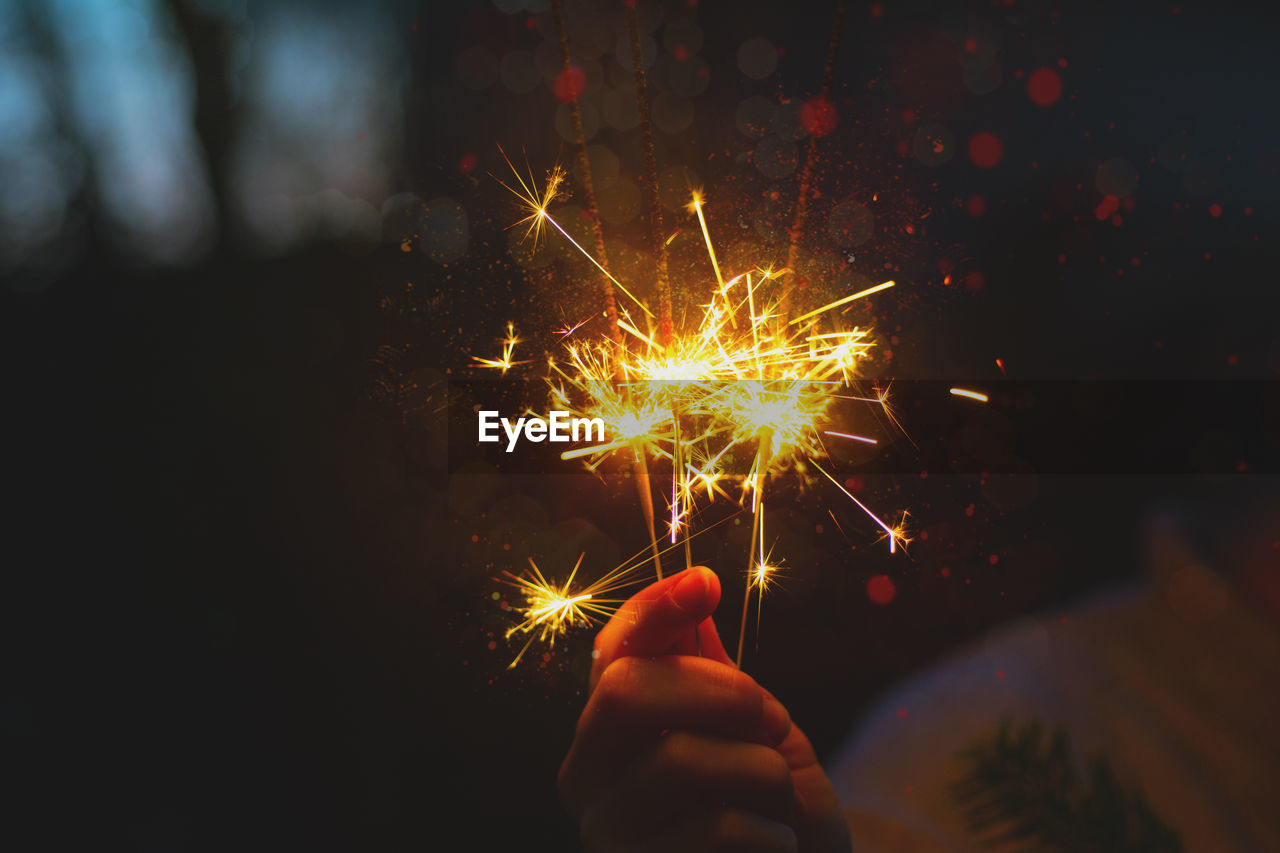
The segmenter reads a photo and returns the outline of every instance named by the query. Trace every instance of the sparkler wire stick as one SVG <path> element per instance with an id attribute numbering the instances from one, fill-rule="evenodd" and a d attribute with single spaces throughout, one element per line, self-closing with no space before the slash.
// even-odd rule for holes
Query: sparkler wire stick
<path id="1" fill-rule="evenodd" d="M 571 127 L 578 150 L 578 160 L 584 195 L 584 205 L 593 225 L 595 256 L 603 267 L 608 267 L 602 224 L 600 219 L 579 103 L 576 97 L 568 102 Z M 618 316 L 611 276 L 605 275 L 601 281 L 610 336 L 616 346 L 621 348 L 622 341 L 618 326 Z M 573 68 L 561 0 L 553 0 L 552 5 L 557 29 L 558 41 L 563 70 L 567 72 Z"/>
<path id="2" fill-rule="evenodd" d="M 761 433 L 752 478 L 753 516 L 747 572 L 737 652 L 735 663 L 740 670 L 741 665 L 747 619 L 750 602 L 750 594 L 754 577 L 753 563 L 756 558 L 756 539 L 761 536 L 761 523 L 764 507 L 763 497 L 764 477 L 768 459 L 772 456 L 772 430 L 766 427 Z M 761 552 L 764 547 L 761 541 Z M 763 557 L 759 562 L 763 565 Z"/>
<path id="3" fill-rule="evenodd" d="M 624 0 L 624 4 L 630 43 L 636 100 L 640 121 L 643 167 L 642 181 L 649 210 L 650 238 L 657 269 L 656 283 L 663 345 L 670 344 L 674 336 L 670 279 L 666 242 L 663 232 L 662 215 L 658 192 L 655 148 L 636 8 L 637 0 Z"/>
<path id="4" fill-rule="evenodd" d="M 780 314 L 784 319 L 788 312 L 792 287 L 798 262 L 798 252 L 808 212 L 812 181 L 817 170 L 818 156 L 818 137 L 817 128 L 811 128 L 805 159 L 798 182 L 798 194 L 794 219 L 789 234 L 789 245 L 786 268 L 791 271 L 781 297 Z M 841 37 L 847 4 L 845 0 L 838 0 L 828 50 L 819 97 L 819 105 L 827 105 L 830 101 L 830 94 Z"/>
<path id="5" fill-rule="evenodd" d="M 656 576 L 659 581 L 663 579 L 663 574 L 655 524 L 655 515 L 650 476 L 645 451 L 638 441 L 633 441 L 632 445 L 635 459 L 634 474 L 640 498 L 646 526 L 649 534 L 652 551 L 652 555 Z"/>

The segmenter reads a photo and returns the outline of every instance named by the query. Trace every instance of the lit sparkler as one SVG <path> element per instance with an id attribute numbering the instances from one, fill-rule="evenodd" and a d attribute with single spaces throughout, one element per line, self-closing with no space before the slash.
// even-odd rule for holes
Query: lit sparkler
<path id="1" fill-rule="evenodd" d="M 607 339 L 569 344 L 562 361 L 550 360 L 551 405 L 577 417 L 598 418 L 606 424 L 607 441 L 562 453 L 563 459 L 582 459 L 591 471 L 620 454 L 628 454 L 645 480 L 640 493 L 646 495 L 649 460 L 670 460 L 672 473 L 667 526 L 672 545 L 688 526 L 699 492 L 713 500 L 722 479 L 741 477 L 743 503 L 749 495 L 753 517 L 742 631 L 753 587 L 762 593 L 772 567 L 765 558 L 762 529 L 766 483 L 781 472 L 794 471 L 803 479 L 810 464 L 838 486 L 884 533 L 890 553 L 906 543 L 905 519 L 894 527 L 884 522 L 816 462 L 826 456 L 823 436 L 874 444 L 878 440 L 834 428 L 832 405 L 838 399 L 860 400 L 879 407 L 895 424 L 885 391 L 871 397 L 839 394 L 856 379 L 859 363 L 872 347 L 869 329 L 823 330 L 833 311 L 894 286 L 891 280 L 848 295 L 790 321 L 784 316 L 782 279 L 787 270 L 758 269 L 725 278 L 706 222 L 703 197 L 695 190 L 689 207 L 703 235 L 715 283 L 698 319 L 683 329 L 654 330 L 655 315 L 564 230 L 549 211 L 564 173 L 553 169 L 542 193 L 517 173 L 518 188 L 503 183 L 523 203 L 528 234 L 537 240 L 546 224 L 561 234 L 645 313 L 644 329 L 625 309 L 618 312 L 622 343 Z M 734 446 L 755 451 L 747 473 L 735 474 L 725 467 Z M 658 576 L 662 577 L 652 509 L 645 509 Z"/>

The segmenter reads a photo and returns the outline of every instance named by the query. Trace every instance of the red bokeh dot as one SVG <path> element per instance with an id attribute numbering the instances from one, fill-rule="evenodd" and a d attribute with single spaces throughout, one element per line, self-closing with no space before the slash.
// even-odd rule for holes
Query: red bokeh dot
<path id="1" fill-rule="evenodd" d="M 869 579 L 866 586 L 866 591 L 868 598 L 872 603 L 883 606 L 892 602 L 896 596 L 896 588 L 892 580 L 886 574 L 876 574 Z"/>
<path id="2" fill-rule="evenodd" d="M 851 476 L 845 480 L 845 487 L 851 492 L 857 493 L 862 491 L 863 486 L 863 482 L 862 478 L 855 476 Z"/>
<path id="3" fill-rule="evenodd" d="M 828 99 L 818 96 L 807 100 L 801 108 L 800 115 L 801 121 L 806 130 L 815 137 L 822 137 L 829 134 L 835 129 L 838 119 L 836 108 Z"/>
<path id="4" fill-rule="evenodd" d="M 909 715 L 908 709 L 904 707 L 899 707 L 896 712 L 897 717 L 900 719 L 906 719 Z"/>
<path id="5" fill-rule="evenodd" d="M 951 575 L 951 571 L 949 567 L 943 567 L 940 571 L 941 577 L 945 578 L 949 578 Z"/>
<path id="6" fill-rule="evenodd" d="M 872 4 L 869 9 L 869 15 L 873 18 L 882 18 L 884 13 L 883 6 L 879 4 Z"/>
<path id="7" fill-rule="evenodd" d="M 475 154 L 469 152 L 464 154 L 459 158 L 458 167 L 461 172 L 465 174 L 469 174 L 475 169 L 478 164 L 478 159 Z"/>
<path id="8" fill-rule="evenodd" d="M 995 677 L 999 680 L 1005 680 L 1007 673 L 1002 669 L 997 669 L 995 672 Z"/>
<path id="9" fill-rule="evenodd" d="M 1210 205 L 1209 210 L 1211 217 L 1217 218 L 1221 216 L 1222 212 L 1222 208 L 1220 204 L 1215 203 Z"/>
<path id="10" fill-rule="evenodd" d="M 970 139 L 968 149 L 970 158 L 974 164 L 981 168 L 992 168 L 999 163 L 1003 156 L 1003 145 L 1000 139 L 995 134 L 988 132 L 980 132 Z"/>
<path id="11" fill-rule="evenodd" d="M 1061 97 L 1063 90 L 1061 76 L 1055 71 L 1046 67 L 1041 67 L 1032 72 L 1027 83 L 1027 92 L 1032 102 L 1041 107 L 1047 107 L 1057 102 Z"/>
<path id="12" fill-rule="evenodd" d="M 970 290 L 974 291 L 981 290 L 985 283 L 985 278 L 982 272 L 978 271 L 972 271 L 966 275 L 965 282 L 965 286 Z"/>
<path id="13" fill-rule="evenodd" d="M 675 46 L 673 54 L 676 60 L 682 62 L 688 60 L 690 53 L 688 47 L 682 44 Z"/>
<path id="14" fill-rule="evenodd" d="M 999 554 L 991 554 L 989 557 L 989 564 L 994 566 L 994 565 L 998 564 L 999 560 Z"/>
<path id="15" fill-rule="evenodd" d="M 586 81 L 585 73 L 578 67 L 570 67 L 561 71 L 556 77 L 553 88 L 556 99 L 566 103 L 576 101 L 585 89 Z"/>
<path id="16" fill-rule="evenodd" d="M 1104 221 L 1115 214 L 1119 207 L 1119 199 L 1113 195 L 1106 195 L 1095 209 L 1094 214 L 1099 221 Z"/>
<path id="17" fill-rule="evenodd" d="M 915 123 L 917 116 L 915 110 L 908 108 L 903 111 L 901 116 L 904 123 L 908 124 Z"/>
<path id="18" fill-rule="evenodd" d="M 964 43 L 964 48 L 966 52 L 972 54 L 977 52 L 979 45 L 977 40 L 973 38 L 967 38 Z"/>
<path id="19" fill-rule="evenodd" d="M 1228 356 L 1227 361 L 1228 365 L 1233 367 L 1238 365 L 1240 360 L 1238 354 L 1232 354 Z"/>
<path id="20" fill-rule="evenodd" d="M 980 195 L 974 195 L 969 198 L 966 205 L 970 215 L 974 217 L 979 217 L 985 214 L 987 207 L 985 198 Z"/>

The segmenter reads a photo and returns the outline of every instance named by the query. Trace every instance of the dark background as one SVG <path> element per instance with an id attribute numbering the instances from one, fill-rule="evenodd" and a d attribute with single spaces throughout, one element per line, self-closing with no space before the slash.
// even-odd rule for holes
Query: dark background
<path id="1" fill-rule="evenodd" d="M 435 849 L 565 849 L 575 833 L 556 805 L 553 776 L 583 698 L 590 637 L 584 632 L 510 670 L 508 591 L 496 578 L 533 558 L 558 576 L 585 550 L 584 572 L 598 575 L 646 544 L 630 485 L 578 475 L 497 475 L 445 425 L 451 379 L 477 378 L 469 356 L 495 354 L 507 320 L 516 320 L 534 362 L 555 349 L 555 329 L 595 313 L 583 263 L 551 243 L 535 252 L 511 243 L 512 200 L 489 174 L 506 177 L 496 142 L 539 174 L 573 154 L 556 129 L 555 69 L 539 70 L 551 19 L 543 3 L 204 3 L 0 4 L 6 64 L 0 89 L 0 269 L 5 373 L 5 662 L 0 684 L 2 762 L 18 787 L 0 811 L 6 849 Z M 872 375 L 996 383 L 1010 379 L 1146 380 L 1201 392 L 1218 381 L 1277 379 L 1275 201 L 1280 154 L 1272 50 L 1276 18 L 1212 3 L 1056 4 L 849 3 L 832 98 L 840 123 L 818 144 L 823 160 L 800 272 L 816 301 L 891 276 L 900 286 L 861 311 L 881 337 Z M 984 477 L 938 470 L 845 476 L 878 509 L 913 513 L 911 555 L 888 557 L 868 524 L 829 488 L 784 486 L 774 529 L 788 569 L 745 666 L 782 699 L 824 752 L 836 746 L 866 704 L 908 672 L 989 627 L 1140 573 L 1140 519 L 1157 503 L 1187 499 L 1229 514 L 1275 474 L 1246 449 L 1268 448 L 1275 410 L 1233 415 L 1232 430 L 1253 440 L 1203 456 L 1204 420 L 1183 437 L 1190 460 L 1165 473 L 1039 471 Z M 796 170 L 787 168 L 799 105 L 818 89 L 833 3 L 641 3 L 664 119 L 656 137 L 659 168 L 686 166 L 708 190 L 710 224 L 730 258 L 784 258 Z M 570 20 L 593 22 L 584 105 L 601 117 L 593 142 L 617 156 L 609 250 L 621 274 L 646 296 L 645 221 L 627 192 L 639 169 L 639 132 L 609 125 L 608 92 L 626 94 L 630 78 L 616 61 L 617 5 L 567 5 Z M 695 557 L 721 571 L 727 599 L 717 617 L 732 635 L 746 532 L 729 521 L 695 542 Z M 994 406 L 956 430 L 1005 461 L 1017 438 Z M 869 207 L 876 226 L 854 245 L 827 226 L 830 206 L 846 200 Z M 739 68 L 739 46 L 756 35 L 778 48 L 777 71 L 756 81 Z M 684 298 L 709 275 L 688 234 L 672 244 Z M 1133 415 L 1102 427 L 1141 455 L 1151 426 Z M 753 94 L 775 105 L 769 127 L 738 126 L 739 103 Z M 975 164 L 967 145 L 981 131 L 999 137 L 1003 155 L 988 169 Z M 1059 75 L 1063 94 L 1043 107 L 1027 91 L 1036 68 Z M 887 575 L 893 600 L 873 604 L 867 583 Z M 932 429 L 903 401 L 908 433 Z M 691 61 L 707 69 L 705 90 L 680 69 Z M 680 210 L 665 210 L 667 231 L 690 227 Z"/>

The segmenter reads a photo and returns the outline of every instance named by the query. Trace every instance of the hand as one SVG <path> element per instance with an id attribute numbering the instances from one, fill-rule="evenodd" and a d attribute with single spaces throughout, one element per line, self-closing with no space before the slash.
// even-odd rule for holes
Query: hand
<path id="1" fill-rule="evenodd" d="M 849 851 L 848 833 L 837 799 L 807 739 L 776 700 L 729 660 L 710 617 L 721 595 L 717 577 L 700 566 L 651 585 L 626 602 L 597 636 L 588 700 L 558 780 L 562 799 L 579 825 L 587 851 L 801 851 Z"/>

